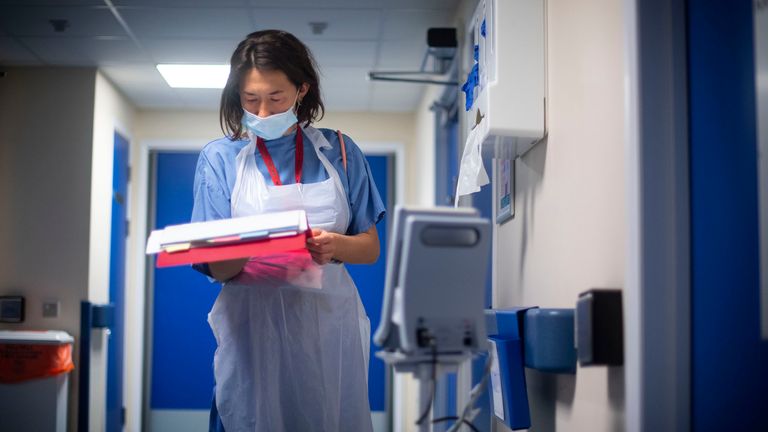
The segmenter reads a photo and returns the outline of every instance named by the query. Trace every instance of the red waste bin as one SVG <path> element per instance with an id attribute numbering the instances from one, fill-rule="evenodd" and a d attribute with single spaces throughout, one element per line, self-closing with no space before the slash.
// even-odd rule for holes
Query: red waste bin
<path id="1" fill-rule="evenodd" d="M 66 431 L 68 380 L 69 372 L 74 368 L 72 357 L 73 337 L 65 332 L 59 331 L 0 331 L 0 415 L 3 430 L 16 431 L 51 431 L 62 432 Z"/>

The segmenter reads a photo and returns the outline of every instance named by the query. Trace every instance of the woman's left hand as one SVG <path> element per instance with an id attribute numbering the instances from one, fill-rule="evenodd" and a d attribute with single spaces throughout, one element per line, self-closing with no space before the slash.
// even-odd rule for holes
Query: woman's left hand
<path id="1" fill-rule="evenodd" d="M 338 234 L 320 229 L 312 229 L 313 237 L 307 239 L 307 247 L 314 261 L 321 265 L 329 263 L 333 258 L 336 250 Z"/>

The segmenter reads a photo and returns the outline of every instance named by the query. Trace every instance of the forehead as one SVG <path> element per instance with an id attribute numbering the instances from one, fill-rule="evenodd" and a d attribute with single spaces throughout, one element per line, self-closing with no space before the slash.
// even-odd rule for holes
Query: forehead
<path id="1" fill-rule="evenodd" d="M 246 92 L 260 93 L 261 92 L 287 91 L 295 88 L 285 73 L 279 70 L 260 70 L 256 68 L 252 68 L 242 75 L 240 90 Z"/>

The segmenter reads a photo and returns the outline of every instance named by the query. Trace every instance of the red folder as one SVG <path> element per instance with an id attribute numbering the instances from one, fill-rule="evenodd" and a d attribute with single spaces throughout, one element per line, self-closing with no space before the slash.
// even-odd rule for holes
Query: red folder
<path id="1" fill-rule="evenodd" d="M 199 247 L 177 252 L 161 252 L 157 254 L 157 267 L 166 267 L 190 264 L 212 262 L 272 254 L 289 251 L 306 250 L 306 241 L 311 235 L 311 229 L 294 235 L 227 245 Z"/>

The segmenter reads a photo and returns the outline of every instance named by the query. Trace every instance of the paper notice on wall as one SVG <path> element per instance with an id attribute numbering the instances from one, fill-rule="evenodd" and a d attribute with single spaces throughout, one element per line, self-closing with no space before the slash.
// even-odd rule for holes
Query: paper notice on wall
<path id="1" fill-rule="evenodd" d="M 500 371 L 496 341 L 489 340 L 490 345 L 491 365 L 491 375 L 490 375 L 492 390 L 492 398 L 494 413 L 499 419 L 504 420 L 504 409 L 502 388 Z"/>

